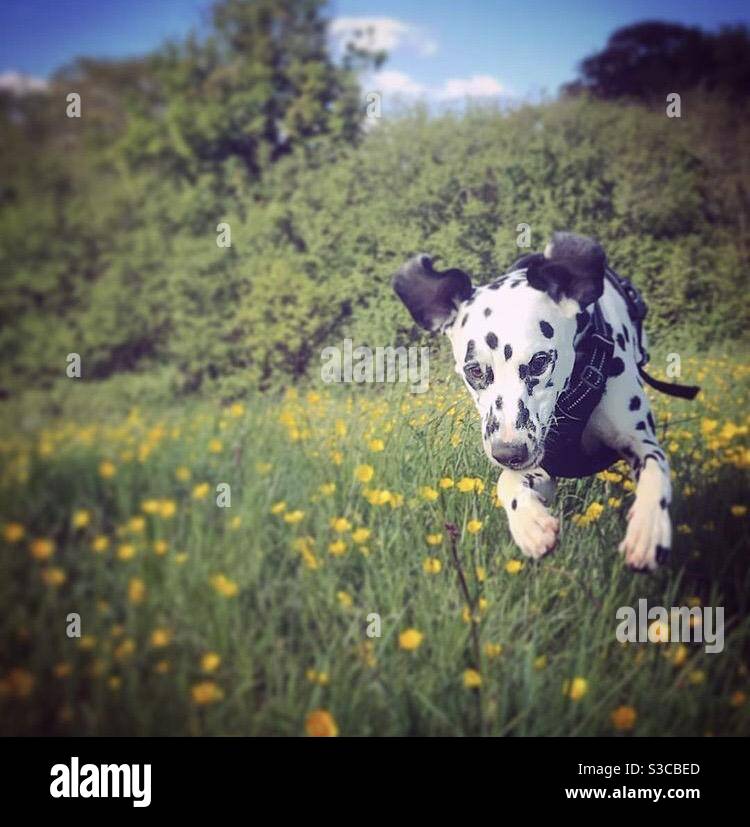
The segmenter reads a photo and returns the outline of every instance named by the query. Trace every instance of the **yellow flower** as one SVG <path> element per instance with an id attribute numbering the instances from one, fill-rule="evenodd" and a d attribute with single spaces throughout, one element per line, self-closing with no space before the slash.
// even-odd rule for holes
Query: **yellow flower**
<path id="1" fill-rule="evenodd" d="M 705 680 L 706 676 L 704 671 L 700 670 L 695 670 L 690 673 L 688 677 L 691 684 L 696 685 L 702 684 Z"/>
<path id="2" fill-rule="evenodd" d="M 478 520 L 470 520 L 467 525 L 467 531 L 471 534 L 477 534 L 481 530 L 483 525 L 482 521 Z"/>
<path id="3" fill-rule="evenodd" d="M 477 688 L 481 686 L 482 682 L 480 673 L 474 669 L 466 669 L 463 674 L 463 684 L 465 688 Z"/>
<path id="4" fill-rule="evenodd" d="M 117 556 L 119 560 L 126 561 L 132 559 L 136 553 L 136 547 L 132 544 L 122 544 L 118 547 Z"/>
<path id="5" fill-rule="evenodd" d="M 130 602 L 136 605 L 141 603 L 145 596 L 146 589 L 144 581 L 139 578 L 131 578 L 128 587 L 128 598 Z"/>
<path id="6" fill-rule="evenodd" d="M 211 439 L 208 445 L 208 449 L 210 453 L 218 454 L 223 450 L 223 446 L 222 442 L 218 439 L 214 438 L 215 439 Z"/>
<path id="7" fill-rule="evenodd" d="M 423 571 L 427 574 L 439 574 L 442 568 L 442 563 L 439 558 L 431 557 L 427 557 L 423 563 Z"/>
<path id="8" fill-rule="evenodd" d="M 271 509 L 271 513 L 276 515 L 284 512 L 286 508 L 286 501 L 278 501 L 272 505 Z"/>
<path id="9" fill-rule="evenodd" d="M 172 638 L 172 633 L 169 629 L 161 628 L 153 629 L 150 639 L 151 645 L 155 648 L 162 648 L 168 646 Z"/>
<path id="10" fill-rule="evenodd" d="M 19 698 L 27 698 L 31 693 L 35 684 L 35 677 L 27 670 L 20 667 L 15 667 L 8 672 L 7 679 L 8 685 L 12 694 Z"/>
<path id="11" fill-rule="evenodd" d="M 436 501 L 439 495 L 437 491 L 431 487 L 425 486 L 420 489 L 420 492 L 423 498 L 429 502 Z"/>
<path id="12" fill-rule="evenodd" d="M 192 475 L 190 469 L 185 466 L 179 466 L 175 471 L 175 476 L 177 480 L 181 482 L 185 482 L 189 481 Z"/>
<path id="13" fill-rule="evenodd" d="M 203 672 L 209 674 L 215 672 L 220 665 L 221 661 L 220 655 L 214 652 L 205 652 L 201 658 L 200 667 Z"/>
<path id="14" fill-rule="evenodd" d="M 515 575 L 519 573 L 524 567 L 524 563 L 520 560 L 512 559 L 507 562 L 505 566 L 505 570 L 508 574 Z"/>
<path id="15" fill-rule="evenodd" d="M 210 582 L 213 587 L 218 593 L 227 598 L 233 598 L 238 594 L 239 588 L 237 584 L 223 574 L 219 573 L 211 577 Z"/>
<path id="16" fill-rule="evenodd" d="M 345 533 L 351 529 L 351 525 L 349 521 L 344 517 L 340 517 L 338 518 L 332 518 L 330 522 L 331 527 L 335 532 L 340 533 Z"/>
<path id="17" fill-rule="evenodd" d="M 153 547 L 154 553 L 159 556 L 162 556 L 166 554 L 168 550 L 168 543 L 163 540 L 158 540 L 154 542 Z"/>
<path id="18" fill-rule="evenodd" d="M 192 494 L 192 498 L 196 500 L 200 500 L 204 499 L 208 495 L 209 489 L 209 483 L 202 483 L 197 485 L 193 489 Z"/>
<path id="19" fill-rule="evenodd" d="M 610 719 L 613 727 L 619 731 L 628 731 L 634 728 L 637 718 L 637 711 L 631 706 L 622 705 L 615 709 L 611 714 Z"/>
<path id="20" fill-rule="evenodd" d="M 209 705 L 220 701 L 224 696 L 222 689 L 213 681 L 206 680 L 193 685 L 191 689 L 191 696 L 193 703 L 199 706 Z"/>
<path id="21" fill-rule="evenodd" d="M 22 539 L 25 534 L 25 527 L 19 523 L 11 522 L 4 525 L 4 538 L 7 543 L 15 543 Z"/>
<path id="22" fill-rule="evenodd" d="M 648 627 L 648 638 L 650 642 L 661 643 L 669 642 L 669 625 L 666 623 L 655 619 Z"/>
<path id="23" fill-rule="evenodd" d="M 141 505 L 141 509 L 144 513 L 149 514 L 156 514 L 159 509 L 159 501 L 155 499 L 150 499 L 142 501 Z"/>
<path id="24" fill-rule="evenodd" d="M 107 479 L 112 478 L 116 474 L 117 470 L 115 465 L 110 461 L 103 461 L 99 466 L 99 474 L 102 478 Z"/>
<path id="25" fill-rule="evenodd" d="M 230 406 L 229 411 L 229 415 L 234 418 L 238 418 L 242 417 L 245 411 L 245 408 L 243 404 L 239 402 L 235 402 Z"/>
<path id="26" fill-rule="evenodd" d="M 346 543 L 342 540 L 339 539 L 329 544 L 328 548 L 329 552 L 332 556 L 341 556 L 346 552 L 347 548 Z"/>
<path id="27" fill-rule="evenodd" d="M 300 522 L 304 517 L 304 511 L 297 510 L 286 513 L 283 518 L 286 523 L 291 524 L 296 524 Z"/>
<path id="28" fill-rule="evenodd" d="M 730 511 L 733 517 L 742 517 L 746 515 L 748 506 L 737 504 L 731 506 Z"/>
<path id="29" fill-rule="evenodd" d="M 84 528 L 89 524 L 90 520 L 90 513 L 85 510 L 79 510 L 73 513 L 72 523 L 74 528 Z"/>
<path id="30" fill-rule="evenodd" d="M 420 647 L 423 640 L 423 634 L 414 628 L 410 628 L 400 633 L 399 638 L 399 647 L 404 650 L 409 651 L 413 651 Z"/>
<path id="31" fill-rule="evenodd" d="M 678 667 L 682 665 L 687 658 L 689 651 L 687 647 L 682 644 L 679 644 L 676 649 L 672 658 L 672 662 L 673 666 Z"/>
<path id="32" fill-rule="evenodd" d="M 382 452 L 384 449 L 384 443 L 382 439 L 372 439 L 369 443 L 369 448 L 371 452 Z"/>
<path id="33" fill-rule="evenodd" d="M 361 527 L 352 532 L 352 539 L 354 543 L 360 545 L 364 543 L 368 540 L 371 535 L 371 531 L 369 528 Z"/>
<path id="34" fill-rule="evenodd" d="M 484 491 L 485 487 L 484 482 L 478 478 L 474 478 L 474 487 L 476 492 L 480 494 Z"/>
<path id="35" fill-rule="evenodd" d="M 108 684 L 109 688 L 113 691 L 117 691 L 121 688 L 122 680 L 120 676 L 112 675 L 108 680 Z"/>
<path id="36" fill-rule="evenodd" d="M 501 655 L 503 650 L 503 645 L 489 642 L 485 644 L 485 653 L 487 657 L 491 659 L 497 657 Z"/>
<path id="37" fill-rule="evenodd" d="M 579 701 L 588 693 L 588 683 L 586 679 L 582 677 L 575 677 L 570 681 L 565 681 L 563 685 L 563 694 L 574 701 Z"/>
<path id="38" fill-rule="evenodd" d="M 443 489 L 448 489 L 454 486 L 454 480 L 450 477 L 445 477 L 440 479 L 439 483 L 439 487 Z"/>
<path id="39" fill-rule="evenodd" d="M 320 493 L 324 496 L 330 496 L 335 492 L 336 488 L 336 484 L 334 482 L 322 484 L 319 488 Z"/>
<path id="40" fill-rule="evenodd" d="M 374 477 L 374 469 L 369 465 L 359 465 L 356 467 L 354 472 L 355 478 L 358 482 L 365 483 L 369 482 Z"/>
<path id="41" fill-rule="evenodd" d="M 133 533 L 142 533 L 145 528 L 145 521 L 143 517 L 137 516 L 131 518 L 128 522 L 128 529 Z"/>
<path id="42" fill-rule="evenodd" d="M 175 514 L 176 510 L 176 503 L 172 500 L 161 500 L 159 503 L 159 514 L 162 518 L 167 519 L 171 518 Z"/>
<path id="43" fill-rule="evenodd" d="M 435 533 L 433 534 L 426 534 L 426 540 L 427 544 L 433 546 L 442 544 L 443 536 L 441 533 Z"/>
<path id="44" fill-rule="evenodd" d="M 347 592 L 343 591 L 339 591 L 337 594 L 337 598 L 341 606 L 345 608 L 349 608 L 353 605 L 353 601 L 351 596 Z"/>
<path id="45" fill-rule="evenodd" d="M 59 662 L 54 666 L 53 671 L 54 676 L 59 679 L 63 679 L 69 677 L 72 673 L 72 667 L 69 663 L 65 662 Z"/>
<path id="46" fill-rule="evenodd" d="M 478 583 L 483 583 L 486 579 L 486 571 L 484 567 L 477 565 L 475 568 L 475 572 Z"/>
<path id="47" fill-rule="evenodd" d="M 466 493 L 471 492 L 475 490 L 475 482 L 474 478 L 463 477 L 456 485 L 459 491 Z"/>
<path id="48" fill-rule="evenodd" d="M 81 636 L 78 642 L 78 646 L 81 650 L 85 651 L 89 651 L 93 649 L 96 643 L 96 637 L 89 634 L 85 634 Z"/>
<path id="49" fill-rule="evenodd" d="M 57 587 L 63 584 L 67 578 L 65 571 L 58 567 L 50 567 L 43 569 L 41 574 L 42 578 L 46 585 L 53 587 Z"/>
<path id="50" fill-rule="evenodd" d="M 730 700 L 730 705 L 735 708 L 739 708 L 745 704 L 747 700 L 747 696 L 745 692 L 741 690 L 737 690 L 731 695 Z"/>
<path id="51" fill-rule="evenodd" d="M 230 520 L 229 525 L 230 530 L 236 530 L 240 528 L 241 524 L 241 516 L 235 516 Z"/>
<path id="52" fill-rule="evenodd" d="M 610 497 L 608 500 L 608 504 L 611 508 L 615 509 L 620 507 L 622 502 L 621 498 Z"/>
<path id="53" fill-rule="evenodd" d="M 129 638 L 125 638 L 115 649 L 113 654 L 116 660 L 124 660 L 131 656 L 135 651 L 135 642 Z"/>
<path id="54" fill-rule="evenodd" d="M 266 476 L 272 469 L 272 464 L 267 462 L 258 462 L 255 467 L 258 474 L 262 476 Z"/>
<path id="55" fill-rule="evenodd" d="M 326 710 L 320 709 L 310 712 L 307 716 L 305 722 L 305 730 L 308 736 L 315 737 L 334 737 L 338 736 L 339 732 L 336 722 L 331 713 Z"/>
<path id="56" fill-rule="evenodd" d="M 30 552 L 33 557 L 38 560 L 47 560 L 55 553 L 55 544 L 53 540 L 49 539 L 37 538 L 30 545 Z"/>

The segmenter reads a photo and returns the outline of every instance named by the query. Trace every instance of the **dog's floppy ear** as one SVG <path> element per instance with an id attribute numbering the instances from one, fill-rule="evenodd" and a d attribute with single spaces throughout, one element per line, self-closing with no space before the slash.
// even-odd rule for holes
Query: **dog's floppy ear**
<path id="1" fill-rule="evenodd" d="M 574 299 L 583 307 L 594 302 L 602 295 L 606 262 L 606 256 L 601 246 L 592 239 L 570 233 L 559 232 L 554 234 L 543 255 L 538 254 L 532 257 L 527 264 L 527 281 L 534 288 L 545 291 L 557 302 L 564 298 Z"/>
<path id="2" fill-rule="evenodd" d="M 473 290 L 470 278 L 465 272 L 455 268 L 437 272 L 433 267 L 432 259 L 427 254 L 418 254 L 403 265 L 393 278 L 392 284 L 395 291 L 417 323 L 428 330 L 437 331 L 454 318 L 460 302 L 471 297 Z"/>

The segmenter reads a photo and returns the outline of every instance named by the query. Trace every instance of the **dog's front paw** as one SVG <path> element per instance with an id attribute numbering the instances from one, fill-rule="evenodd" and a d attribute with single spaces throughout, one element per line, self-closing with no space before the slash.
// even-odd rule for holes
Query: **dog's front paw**
<path id="1" fill-rule="evenodd" d="M 628 524 L 624 540 L 620 543 L 619 551 L 624 554 L 626 563 L 634 570 L 643 571 L 654 571 L 660 563 L 665 562 L 671 545 L 671 524 L 668 511 L 658 502 L 640 501 L 636 499 L 627 516 Z"/>
<path id="2" fill-rule="evenodd" d="M 523 492 L 509 503 L 505 504 L 510 529 L 513 539 L 525 555 L 537 559 L 552 551 L 557 544 L 559 531 L 559 520 L 551 515 L 547 509 L 533 493 Z"/>

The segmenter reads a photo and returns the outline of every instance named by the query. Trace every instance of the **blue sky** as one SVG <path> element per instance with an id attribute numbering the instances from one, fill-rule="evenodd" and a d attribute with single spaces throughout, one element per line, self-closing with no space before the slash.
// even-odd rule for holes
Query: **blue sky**
<path id="1" fill-rule="evenodd" d="M 377 44 L 390 46 L 391 56 L 375 85 L 386 93 L 429 96 L 442 101 L 462 97 L 467 93 L 481 96 L 508 95 L 535 98 L 544 90 L 553 95 L 560 84 L 574 78 L 578 60 L 603 46 L 613 29 L 642 19 L 659 19 L 716 28 L 721 23 L 750 22 L 750 3 L 735 0 L 529 0 L 337 0 L 329 5 L 329 16 L 336 20 L 332 31 L 339 39 L 348 35 L 362 18 L 372 21 Z M 0 6 L 0 74 L 13 70 L 42 78 L 77 55 L 119 57 L 143 54 L 170 37 L 180 38 L 192 28 L 205 23 L 211 0 L 4 0 Z"/>

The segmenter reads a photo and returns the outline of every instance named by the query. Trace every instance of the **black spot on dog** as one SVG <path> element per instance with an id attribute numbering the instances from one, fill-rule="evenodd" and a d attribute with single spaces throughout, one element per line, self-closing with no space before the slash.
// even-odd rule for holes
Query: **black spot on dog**
<path id="1" fill-rule="evenodd" d="M 498 280 L 488 285 L 487 289 L 492 290 L 496 290 L 500 288 L 502 284 L 502 280 Z"/>
<path id="2" fill-rule="evenodd" d="M 624 363 L 622 359 L 618 357 L 614 357 L 610 362 L 607 373 L 608 376 L 613 377 L 618 376 L 624 372 L 625 367 Z"/>
<path id="3" fill-rule="evenodd" d="M 488 346 L 493 350 L 497 348 L 498 344 L 498 338 L 494 332 L 490 332 L 486 335 L 485 340 Z"/>
<path id="4" fill-rule="evenodd" d="M 526 377 L 526 383 L 527 391 L 529 396 L 532 396 L 534 387 L 539 384 L 539 379 L 532 377 Z"/>
<path id="5" fill-rule="evenodd" d="M 652 433 L 655 433 L 655 423 L 652 415 L 649 411 L 647 415 L 647 420 Z"/>
<path id="6" fill-rule="evenodd" d="M 665 456 L 662 452 L 657 450 L 656 452 L 655 450 L 655 454 L 657 458 L 663 461 L 665 461 Z"/>
<path id="7" fill-rule="evenodd" d="M 552 382 L 554 381 L 550 380 L 546 383 L 545 387 L 547 388 L 552 387 L 554 383 Z"/>
<path id="8" fill-rule="evenodd" d="M 534 479 L 532 475 L 530 474 L 526 474 L 525 477 L 527 484 L 529 488 L 534 489 Z"/>
<path id="9" fill-rule="evenodd" d="M 469 340 L 467 347 L 465 358 L 465 363 L 470 361 L 475 358 L 476 346 L 474 340 Z"/>
<path id="10" fill-rule="evenodd" d="M 519 411 L 516 422 L 516 429 L 519 430 L 527 427 L 529 419 L 529 410 L 525 405 L 522 400 L 519 399 L 518 402 Z"/>
<path id="11" fill-rule="evenodd" d="M 506 361 L 509 360 L 512 356 L 512 348 L 510 344 L 506 344 L 504 348 L 504 354 Z"/>
<path id="12" fill-rule="evenodd" d="M 495 405 L 498 410 L 502 410 L 503 404 L 502 396 L 498 395 L 495 402 Z"/>
<path id="13" fill-rule="evenodd" d="M 485 317 L 489 317 L 490 316 L 492 312 L 491 308 L 487 307 L 484 311 L 484 315 Z"/>
<path id="14" fill-rule="evenodd" d="M 517 500 L 515 499 L 513 499 L 511 503 L 511 508 L 512 510 L 516 510 L 517 506 Z"/>
<path id="15" fill-rule="evenodd" d="M 630 401 L 629 408 L 630 411 L 636 411 L 640 409 L 641 405 L 641 399 L 637 396 L 633 396 Z"/>
<path id="16" fill-rule="evenodd" d="M 488 366 L 486 370 L 486 382 L 485 387 L 489 386 L 489 385 L 493 384 L 494 380 L 494 373 L 491 366 Z"/>
<path id="17" fill-rule="evenodd" d="M 636 426 L 636 429 L 640 431 L 645 431 L 646 429 L 646 423 L 643 421 L 639 421 Z"/>
<path id="18" fill-rule="evenodd" d="M 620 333 L 618 333 L 616 339 L 618 345 L 624 352 L 625 350 L 625 341 L 623 335 Z"/>
<path id="19" fill-rule="evenodd" d="M 509 287 L 514 288 L 523 283 L 523 281 L 521 280 L 514 280 Z"/>
<path id="20" fill-rule="evenodd" d="M 668 504 L 666 498 L 661 497 L 660 502 L 660 507 L 662 510 L 666 509 Z"/>
<path id="21" fill-rule="evenodd" d="M 460 326 L 463 327 L 464 327 L 468 319 L 468 314 L 464 314 Z"/>
<path id="22" fill-rule="evenodd" d="M 549 323 L 542 319 L 539 324 L 541 332 L 545 337 L 549 339 L 553 337 L 554 333 L 554 329 Z"/>
<path id="23" fill-rule="evenodd" d="M 629 332 L 626 325 L 623 325 L 623 328 L 622 328 L 624 336 L 626 342 L 630 342 Z"/>
<path id="24" fill-rule="evenodd" d="M 528 371 L 528 366 L 524 364 L 520 364 L 522 365 L 519 365 L 519 378 L 523 380 L 526 376 Z"/>

